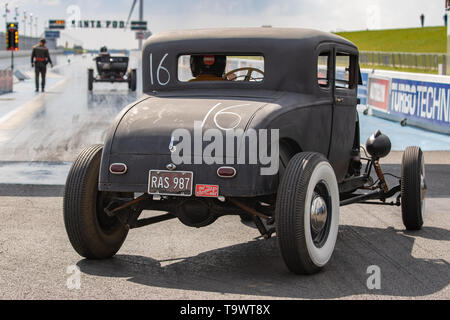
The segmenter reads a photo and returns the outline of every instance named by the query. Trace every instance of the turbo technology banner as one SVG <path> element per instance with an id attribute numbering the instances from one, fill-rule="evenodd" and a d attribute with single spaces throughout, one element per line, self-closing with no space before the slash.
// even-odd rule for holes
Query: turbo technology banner
<path id="1" fill-rule="evenodd" d="M 450 127 L 450 84 L 427 82 L 422 82 L 418 81 L 392 78 L 391 87 L 390 113 L 425 122 L 436 125 Z"/>

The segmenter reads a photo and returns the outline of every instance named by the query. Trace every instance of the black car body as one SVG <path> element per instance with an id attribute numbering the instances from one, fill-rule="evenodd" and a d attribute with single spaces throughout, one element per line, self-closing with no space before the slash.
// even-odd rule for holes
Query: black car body
<path id="1" fill-rule="evenodd" d="M 313 151 L 326 155 L 335 170 L 339 183 L 347 176 L 354 146 L 359 147 L 359 137 L 355 137 L 357 122 L 357 99 L 358 49 L 350 42 L 337 36 L 312 30 L 257 28 L 250 29 L 212 30 L 168 33 L 153 37 L 146 43 L 143 55 L 144 96 L 142 100 L 125 109 L 118 117 L 109 134 L 105 145 L 101 170 L 100 189 L 104 191 L 121 191 L 146 192 L 148 187 L 147 174 L 150 168 L 164 169 L 171 161 L 169 147 L 172 130 L 178 126 L 177 119 L 183 118 L 183 127 L 193 131 L 194 121 L 202 121 L 214 105 L 222 103 L 206 121 L 205 130 L 214 127 L 213 119 L 215 114 L 233 105 L 251 104 L 234 110 L 243 118 L 238 127 L 244 129 L 279 128 L 281 148 L 288 148 L 290 152 Z M 196 53 L 231 53 L 238 55 L 260 54 L 264 56 L 265 77 L 262 83 L 211 82 L 205 83 L 184 83 L 177 80 L 178 57 L 182 54 L 192 54 Z M 215 173 L 219 166 L 185 165 L 177 169 L 193 171 L 196 180 L 203 183 L 219 185 L 223 196 L 241 196 L 248 197 L 275 194 L 278 186 L 278 176 L 259 176 L 259 166 L 244 166 L 237 169 L 238 174 L 234 180 L 219 179 Z M 317 57 L 325 52 L 330 53 L 330 77 L 332 73 L 333 55 L 338 52 L 347 53 L 352 57 L 350 89 L 334 89 L 331 78 L 327 87 L 318 86 Z M 170 74 L 170 81 L 163 85 L 159 84 L 155 75 L 150 75 L 150 54 L 154 65 L 152 69 L 156 71 L 159 62 L 165 57 L 163 64 Z M 129 169 L 127 175 L 117 176 L 110 173 L 109 166 L 113 163 L 126 163 Z M 160 82 L 165 83 L 168 79 L 166 72 L 162 72 Z M 211 35 L 221 35 L 211 40 Z"/>
<path id="2" fill-rule="evenodd" d="M 381 200 L 381 204 L 402 206 L 402 218 L 408 230 L 418 230 L 423 225 L 426 188 L 423 152 L 417 147 L 406 149 L 399 185 L 389 189 L 379 162 L 391 149 L 389 138 L 380 132 L 373 135 L 364 148 L 360 145 L 357 90 L 360 79 L 358 50 L 354 44 L 333 34 L 308 29 L 237 28 L 176 31 L 152 36 L 146 43 L 142 54 L 143 98 L 123 109 L 111 127 L 104 144 L 88 148 L 82 152 L 75 162 L 67 180 L 64 205 L 64 217 L 69 238 L 76 251 L 84 257 L 98 259 L 111 257 L 119 250 L 129 230 L 174 218 L 191 227 L 205 227 L 223 215 L 234 214 L 253 221 L 265 240 L 276 233 L 282 256 L 289 269 L 296 273 L 315 273 L 327 264 L 333 252 L 339 227 L 339 207 L 355 203 L 365 203 L 369 200 Z M 182 142 L 175 134 L 178 129 L 192 137 L 198 132 L 241 133 L 232 139 L 236 143 L 230 156 L 227 141 L 214 138 L 214 144 L 228 151 L 222 154 L 215 149 L 210 158 L 204 156 L 210 140 L 184 150 L 200 161 L 174 162 L 174 155 Z M 270 174 L 262 174 L 270 163 L 252 160 L 252 152 L 238 154 L 248 149 L 260 153 L 262 149 L 276 155 L 276 170 Z M 270 132 L 267 146 L 250 139 L 250 132 Z M 168 213 L 145 219 L 139 219 L 143 210 L 163 211 Z M 210 72 L 205 81 L 197 66 Z M 236 67 L 236 60 L 246 62 L 243 68 Z M 223 63 L 232 70 L 219 70 Z M 387 201 L 396 195 L 396 201 Z M 189 60 L 190 67 L 182 63 Z"/>

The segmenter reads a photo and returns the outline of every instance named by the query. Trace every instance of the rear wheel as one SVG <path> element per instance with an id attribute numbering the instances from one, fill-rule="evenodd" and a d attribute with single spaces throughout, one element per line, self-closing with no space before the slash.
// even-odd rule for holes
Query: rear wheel
<path id="1" fill-rule="evenodd" d="M 402 179 L 401 190 L 402 216 L 403 222 L 407 230 L 420 230 L 424 223 L 425 209 L 426 185 L 425 166 L 423 153 L 421 149 L 417 147 L 408 147 L 403 155 L 402 164 Z"/>
<path id="2" fill-rule="evenodd" d="M 133 92 L 135 92 L 137 88 L 137 71 L 134 69 L 130 71 L 129 78 L 129 89 Z"/>
<path id="3" fill-rule="evenodd" d="M 70 242 L 77 253 L 86 258 L 93 259 L 104 259 L 109 258 L 115 255 L 122 245 L 129 231 L 114 217 L 110 217 L 105 213 L 104 209 L 115 197 L 124 196 L 116 193 L 98 191 L 99 172 L 102 152 L 102 145 L 96 145 L 85 149 L 78 157 L 71 168 L 67 179 L 64 196 L 64 218 L 65 226 Z"/>
<path id="4" fill-rule="evenodd" d="M 93 91 L 94 75 L 94 71 L 91 69 L 89 69 L 88 72 L 88 89 L 89 91 Z"/>
<path id="5" fill-rule="evenodd" d="M 326 158 L 316 153 L 299 153 L 291 159 L 285 170 L 278 192 L 276 207 L 276 228 L 279 247 L 283 258 L 289 270 L 297 274 L 313 274 L 319 272 L 330 260 L 334 249 L 337 237 L 339 224 L 339 195 L 337 181 L 334 171 Z"/>

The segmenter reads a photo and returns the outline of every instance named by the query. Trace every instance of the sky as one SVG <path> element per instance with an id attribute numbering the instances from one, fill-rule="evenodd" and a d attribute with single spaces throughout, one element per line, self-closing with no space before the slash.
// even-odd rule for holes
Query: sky
<path id="1" fill-rule="evenodd" d="M 443 25 L 444 6 L 445 0 L 248 0 L 144 0 L 144 16 L 152 33 L 156 33 L 169 30 L 217 27 L 258 27 L 264 25 L 270 25 L 274 27 L 304 27 L 327 31 L 348 31 L 357 30 L 420 27 L 420 14 L 425 14 L 425 26 Z M 14 8 L 18 5 L 21 22 L 24 10 L 37 16 L 39 36 L 43 33 L 46 24 L 49 19 L 63 19 L 69 21 L 74 17 L 91 20 L 126 20 L 130 11 L 133 0 L 10 0 L 0 2 L 0 12 L 4 12 L 6 2 L 11 11 L 8 18 L 12 20 L 14 16 Z M 111 48 L 125 48 L 132 49 L 138 46 L 133 32 L 120 30 L 65 30 L 63 41 L 77 42 L 87 48 L 98 48 L 105 45 Z M 132 20 L 138 20 L 138 11 L 136 7 Z M 28 35 L 31 27 L 27 25 Z"/>

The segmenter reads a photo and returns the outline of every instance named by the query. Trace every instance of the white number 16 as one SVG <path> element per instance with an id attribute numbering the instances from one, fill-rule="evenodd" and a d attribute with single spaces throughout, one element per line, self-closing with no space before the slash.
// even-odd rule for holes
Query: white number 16
<path id="1" fill-rule="evenodd" d="M 168 55 L 168 53 L 166 53 L 161 60 L 157 69 L 156 73 L 156 77 L 159 85 L 163 86 L 167 85 L 170 81 L 171 78 L 169 70 L 162 65 Z M 150 70 L 151 82 L 152 86 L 154 84 L 153 65 L 153 57 L 151 52 L 150 57 Z M 161 71 L 163 71 L 167 74 L 167 78 L 168 78 L 166 82 L 161 82 L 160 77 Z"/>

